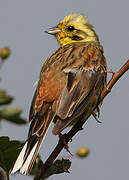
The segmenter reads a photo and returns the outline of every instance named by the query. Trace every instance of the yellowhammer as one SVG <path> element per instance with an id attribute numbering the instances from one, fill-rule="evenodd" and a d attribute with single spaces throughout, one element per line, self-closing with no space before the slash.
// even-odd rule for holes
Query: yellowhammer
<path id="1" fill-rule="evenodd" d="M 29 120 L 31 121 L 30 129 L 28 134 L 28 138 L 13 167 L 11 173 L 15 173 L 16 171 L 20 169 L 20 172 L 25 174 L 30 173 L 40 148 L 42 142 L 53 119 L 55 123 L 53 130 L 53 134 L 58 135 L 65 128 L 69 125 L 76 122 L 81 119 L 86 119 L 94 112 L 98 105 L 99 101 L 99 97 L 106 83 L 106 73 L 107 67 L 105 58 L 103 54 L 103 49 L 100 43 L 97 35 L 93 29 L 93 26 L 90 24 L 85 16 L 81 14 L 71 14 L 65 17 L 58 25 L 46 31 L 48 33 L 54 35 L 57 39 L 61 47 L 50 57 L 46 61 L 43 66 L 40 73 L 40 77 L 36 91 L 31 105 L 30 112 Z"/>

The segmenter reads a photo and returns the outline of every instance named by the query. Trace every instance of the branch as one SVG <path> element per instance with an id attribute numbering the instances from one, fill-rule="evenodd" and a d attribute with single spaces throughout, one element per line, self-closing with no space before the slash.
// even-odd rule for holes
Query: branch
<path id="1" fill-rule="evenodd" d="M 61 151 L 64 147 L 64 144 L 60 138 L 58 142 L 58 143 L 53 151 L 46 161 L 42 168 L 40 169 L 39 174 L 38 174 L 32 179 L 35 180 L 39 180 L 43 179 L 43 177 L 48 170 L 51 166 L 53 162 L 57 157 Z M 112 88 L 115 84 L 126 71 L 129 70 L 129 60 L 127 60 L 127 62 L 121 67 L 119 71 L 115 73 L 111 79 L 103 90 L 100 97 L 100 102 L 104 99 L 106 95 L 110 92 Z M 74 136 L 81 130 L 83 125 L 86 121 L 78 121 L 67 134 L 64 134 L 66 143 L 68 143 L 73 137 Z"/>

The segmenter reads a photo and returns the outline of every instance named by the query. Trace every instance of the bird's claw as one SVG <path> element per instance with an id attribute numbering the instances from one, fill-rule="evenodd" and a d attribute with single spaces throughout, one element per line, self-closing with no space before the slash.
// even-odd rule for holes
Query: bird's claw
<path id="1" fill-rule="evenodd" d="M 98 123 L 102 123 L 102 122 L 98 120 L 98 119 L 100 115 L 100 110 L 98 106 L 97 109 L 97 113 L 99 114 L 96 114 L 93 110 L 92 114 L 95 119 Z"/>
<path id="2" fill-rule="evenodd" d="M 69 152 L 70 155 L 74 155 L 70 152 L 68 144 L 66 141 L 66 134 L 63 134 L 63 136 L 60 132 L 59 137 L 63 143 L 64 144 L 64 148 L 65 148 L 67 152 Z"/>

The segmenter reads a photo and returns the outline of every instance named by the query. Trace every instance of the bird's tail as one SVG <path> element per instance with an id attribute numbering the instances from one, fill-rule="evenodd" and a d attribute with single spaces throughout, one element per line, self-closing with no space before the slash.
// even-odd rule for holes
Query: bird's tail
<path id="1" fill-rule="evenodd" d="M 34 163 L 39 151 L 41 145 L 45 136 L 43 137 L 44 136 L 40 137 L 38 140 L 36 136 L 35 139 L 36 137 L 35 141 L 35 145 L 33 142 L 33 145 L 28 143 L 31 143 L 28 141 L 26 142 L 27 144 L 28 147 L 27 147 L 24 157 L 23 161 L 24 159 L 22 166 L 20 168 L 20 173 L 25 174 L 29 174 L 31 171 Z M 24 145 L 25 147 L 26 145 L 26 144 Z M 19 157 L 20 159 L 20 154 Z M 22 154 L 21 157 L 22 159 Z M 29 152 L 28 150 L 29 148 Z M 34 142 L 34 139 L 33 140 Z"/>
<path id="2" fill-rule="evenodd" d="M 10 173 L 10 174 L 14 174 L 16 171 L 20 170 L 20 173 L 25 174 L 29 174 L 31 171 L 34 163 L 39 151 L 41 145 L 44 139 L 49 127 L 51 124 L 54 118 L 54 114 L 48 111 L 47 116 L 44 117 L 44 119 L 38 118 L 33 119 L 31 124 L 30 127 L 28 138 L 28 139 L 24 145 Z"/>
<path id="3" fill-rule="evenodd" d="M 31 142 L 27 141 L 26 142 L 21 151 L 10 173 L 10 174 L 14 174 L 16 172 L 20 169 L 20 173 L 24 174 L 28 174 L 31 170 L 35 160 L 38 154 L 40 148 L 41 142 L 42 144 L 43 137 L 40 137 L 40 138 L 36 140 L 34 145 L 31 148 L 31 145 L 29 143 Z M 28 153 L 28 149 L 29 147 L 29 151 Z"/>

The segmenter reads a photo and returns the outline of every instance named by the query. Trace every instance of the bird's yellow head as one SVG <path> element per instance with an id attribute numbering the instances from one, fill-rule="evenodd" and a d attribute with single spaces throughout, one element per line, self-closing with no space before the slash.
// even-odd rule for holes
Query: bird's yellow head
<path id="1" fill-rule="evenodd" d="M 63 46 L 67 44 L 75 43 L 80 42 L 85 42 L 94 41 L 99 42 L 98 36 L 97 35 L 94 30 L 92 25 L 88 22 L 87 17 L 81 14 L 79 14 L 74 13 L 67 16 L 56 26 L 47 30 L 46 32 L 50 34 L 55 35 L 60 45 Z"/>

